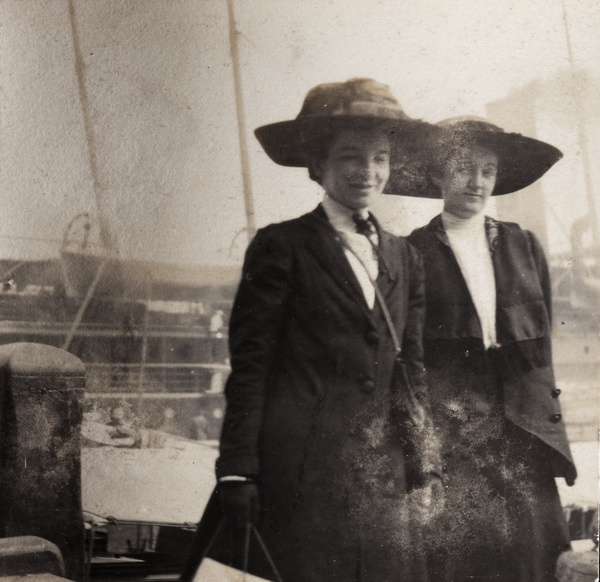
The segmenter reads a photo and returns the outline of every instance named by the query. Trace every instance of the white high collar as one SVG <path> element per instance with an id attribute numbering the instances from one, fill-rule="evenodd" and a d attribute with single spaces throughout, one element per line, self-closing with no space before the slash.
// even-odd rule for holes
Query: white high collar
<path id="1" fill-rule="evenodd" d="M 327 194 L 325 194 L 322 204 L 328 218 L 335 230 L 346 232 L 356 233 L 356 224 L 352 216 L 357 213 L 363 218 L 368 218 L 368 209 L 354 210 L 345 206 L 337 201 Z"/>
<path id="2" fill-rule="evenodd" d="M 485 223 L 485 214 L 481 212 L 469 218 L 462 218 L 444 210 L 441 215 L 443 224 L 446 231 L 471 231 L 483 228 Z"/>
<path id="3" fill-rule="evenodd" d="M 483 212 L 473 217 L 463 219 L 445 211 L 442 215 L 443 223 L 450 246 L 454 254 L 469 291 L 480 321 L 484 346 L 488 348 L 496 344 L 496 290 L 494 268 L 485 230 L 485 216 Z"/>

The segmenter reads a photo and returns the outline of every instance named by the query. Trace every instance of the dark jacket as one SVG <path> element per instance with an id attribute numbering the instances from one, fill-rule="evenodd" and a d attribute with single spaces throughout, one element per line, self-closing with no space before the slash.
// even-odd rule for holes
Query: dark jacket
<path id="1" fill-rule="evenodd" d="M 259 527 L 286 581 L 353 580 L 359 571 L 363 581 L 401 580 L 404 575 L 420 581 L 421 573 L 399 549 L 407 542 L 405 495 L 410 486 L 418 485 L 424 473 L 439 471 L 436 446 L 415 447 L 391 420 L 392 378 L 394 347 L 379 306 L 370 310 L 338 237 L 321 208 L 294 220 L 261 229 L 249 247 L 231 318 L 230 341 L 232 371 L 226 386 L 227 405 L 216 475 L 254 475 L 258 477 L 263 513 Z M 379 283 L 417 386 L 424 392 L 421 336 L 424 319 L 423 271 L 419 254 L 407 242 L 379 229 L 380 247 L 390 271 L 388 275 L 380 269 Z M 421 451 L 411 470 L 406 455 L 410 447 Z"/>
<path id="2" fill-rule="evenodd" d="M 549 272 L 543 251 L 535 236 L 514 223 L 502 222 L 486 217 L 485 225 L 495 274 L 497 303 L 496 314 L 497 340 L 501 347 L 494 353 L 502 372 L 502 395 L 506 418 L 517 426 L 535 436 L 551 448 L 548 452 L 556 476 L 563 476 L 570 482 L 575 479 L 576 473 L 564 427 L 552 365 L 551 340 L 551 292 Z M 408 240 L 421 251 L 426 268 L 427 314 L 424 338 L 427 369 L 443 369 L 451 361 L 460 361 L 465 368 L 476 366 L 483 350 L 482 332 L 478 317 L 465 281 L 450 245 L 440 216 L 436 216 L 429 224 L 414 231 Z"/>

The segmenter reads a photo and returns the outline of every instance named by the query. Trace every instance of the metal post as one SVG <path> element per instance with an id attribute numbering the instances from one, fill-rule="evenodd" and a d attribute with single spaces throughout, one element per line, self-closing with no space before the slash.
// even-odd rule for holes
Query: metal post
<path id="1" fill-rule="evenodd" d="M 0 531 L 2 536 L 39 536 L 57 545 L 64 558 L 67 579 L 81 580 L 84 573 L 84 532 L 81 502 L 81 450 L 80 435 L 82 416 L 82 401 L 85 382 L 85 368 L 81 361 L 70 353 L 51 346 L 31 343 L 20 343 L 0 346 Z"/>

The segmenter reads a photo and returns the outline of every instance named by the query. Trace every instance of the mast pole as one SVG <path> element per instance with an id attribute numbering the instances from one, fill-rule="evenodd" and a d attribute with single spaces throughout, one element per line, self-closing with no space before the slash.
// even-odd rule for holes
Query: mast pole
<path id="1" fill-rule="evenodd" d="M 575 91 L 576 110 L 575 114 L 577 119 L 578 137 L 580 147 L 582 155 L 583 172 L 585 180 L 590 222 L 593 241 L 595 246 L 600 245 L 600 236 L 596 208 L 596 203 L 594 198 L 591 174 L 591 167 L 587 136 L 585 130 L 585 125 L 581 113 L 579 92 Z M 565 0 L 561 0 L 563 12 L 563 18 L 567 49 L 571 71 L 576 72 L 569 29 Z"/>
<path id="2" fill-rule="evenodd" d="M 242 177 L 246 219 L 246 229 L 249 243 L 256 233 L 256 229 L 253 197 L 251 185 L 249 160 L 247 148 L 245 126 L 245 115 L 244 111 L 239 58 L 238 36 L 239 32 L 236 27 L 234 13 L 233 0 L 227 0 L 229 24 L 229 30 L 230 50 L 233 67 L 234 83 L 239 140 Z"/>
<path id="3" fill-rule="evenodd" d="M 89 100 L 85 82 L 85 64 L 82 53 L 75 11 L 74 0 L 68 0 L 68 7 L 74 55 L 74 62 L 86 144 L 92 181 L 99 226 L 101 241 L 107 253 L 113 251 L 114 243 L 110 230 L 108 219 L 104 211 L 102 198 L 104 190 L 99 177 L 97 158 L 94 135 L 91 118 Z"/>
<path id="4" fill-rule="evenodd" d="M 100 236 L 105 252 L 92 281 L 81 304 L 66 336 L 62 349 L 68 350 L 88 306 L 101 279 L 104 270 L 108 263 L 110 252 L 113 248 L 113 241 L 101 201 L 103 190 L 100 183 L 95 145 L 89 108 L 89 102 L 84 78 L 85 72 L 85 64 L 81 50 L 74 4 L 74 0 L 68 0 L 68 8 L 74 55 L 74 63 L 86 142 L 94 193 L 100 231 Z"/>

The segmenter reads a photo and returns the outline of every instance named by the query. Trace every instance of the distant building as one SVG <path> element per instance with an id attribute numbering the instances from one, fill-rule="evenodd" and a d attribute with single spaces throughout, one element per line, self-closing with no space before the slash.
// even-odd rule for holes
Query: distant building
<path id="1" fill-rule="evenodd" d="M 548 79 L 531 83 L 512 92 L 504 99 L 488 104 L 487 115 L 490 120 L 507 130 L 542 139 L 558 147 L 565 156 L 540 181 L 517 193 L 496 197 L 496 216 L 503 220 L 514 221 L 531 230 L 539 237 L 548 255 L 553 289 L 553 350 L 557 383 L 562 390 L 561 398 L 569 435 L 572 441 L 596 441 L 598 418 L 597 397 L 600 379 L 600 244 L 598 237 L 598 219 L 600 207 L 600 112 L 597 99 L 600 89 L 600 81 L 592 79 L 584 73 L 566 71 Z"/>
<path id="2" fill-rule="evenodd" d="M 506 130 L 538 138 L 553 144 L 563 151 L 564 157 L 539 181 L 520 192 L 495 199 L 499 219 L 516 221 L 537 234 L 548 253 L 552 256 L 571 251 L 573 237 L 582 239 L 586 247 L 598 246 L 598 219 L 600 208 L 600 110 L 597 104 L 597 96 L 600 91 L 600 82 L 581 72 L 577 73 L 566 71 L 546 80 L 533 82 L 510 93 L 507 98 L 487 104 L 487 117 Z"/>

